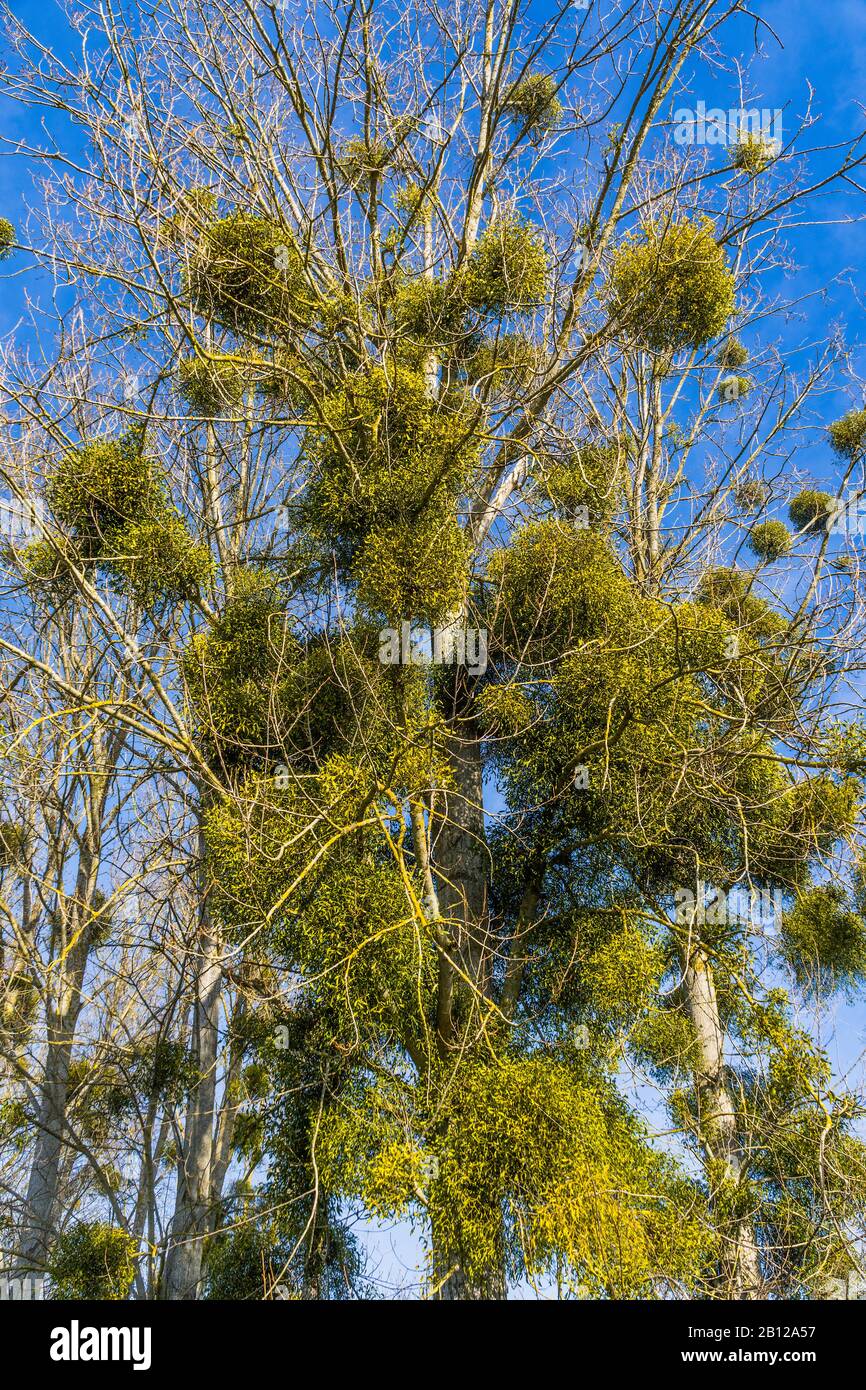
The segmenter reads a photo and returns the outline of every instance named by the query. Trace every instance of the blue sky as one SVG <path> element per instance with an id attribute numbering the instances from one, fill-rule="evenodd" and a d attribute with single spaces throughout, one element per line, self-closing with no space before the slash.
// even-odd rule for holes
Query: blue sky
<path id="1" fill-rule="evenodd" d="M 757 0 L 756 11 L 768 27 L 761 30 L 761 55 L 747 58 L 755 96 L 749 104 L 782 109 L 786 138 L 811 100 L 818 123 L 805 137 L 805 147 L 846 143 L 865 122 L 860 103 L 866 100 L 866 3 L 862 0 L 836 0 L 832 5 L 811 0 Z M 779 287 L 782 293 L 815 291 L 834 280 L 827 297 L 812 299 L 804 321 L 792 321 L 784 327 L 785 349 L 794 360 L 827 333 L 829 325 L 840 325 L 852 349 L 852 365 L 866 373 L 862 342 L 866 332 L 861 265 L 866 242 L 862 224 L 845 223 L 860 195 L 854 189 L 839 187 L 822 202 L 814 225 L 805 225 L 789 238 L 796 264 Z M 47 140 L 35 116 L 3 98 L 0 102 L 0 132 L 5 142 L 0 160 L 0 215 L 21 226 L 25 201 L 39 201 L 33 182 L 34 166 L 10 148 L 16 140 L 43 146 Z M 819 1021 L 820 1033 L 839 1072 L 852 1084 L 859 1074 L 864 1037 L 862 1009 L 837 1000 Z M 419 1246 L 404 1226 L 370 1228 L 365 1239 L 382 1278 L 396 1284 L 412 1281 Z M 68 53 L 72 36 L 60 8 L 41 0 L 19 0 L 10 7 L 44 41 Z M 823 399 L 827 417 L 816 425 L 808 462 L 818 477 L 833 472 L 821 428 L 860 400 L 858 387 L 839 376 L 836 390 Z M 23 310 L 25 288 L 34 289 L 19 260 L 4 270 L 0 312 L 0 336 L 11 334 Z M 708 106 L 736 107 L 738 95 L 722 75 L 717 80 L 702 72 L 693 78 L 692 94 Z M 756 20 L 744 16 L 727 31 L 726 52 L 750 55 Z M 836 156 L 817 156 L 812 170 L 828 169 Z M 62 137 L 65 144 L 76 138 L 67 126 Z"/>

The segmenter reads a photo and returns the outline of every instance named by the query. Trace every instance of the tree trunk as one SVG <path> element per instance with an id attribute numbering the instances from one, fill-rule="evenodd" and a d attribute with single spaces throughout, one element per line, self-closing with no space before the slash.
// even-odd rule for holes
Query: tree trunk
<path id="1" fill-rule="evenodd" d="M 206 900 L 203 894 L 199 925 L 199 952 L 196 964 L 195 1000 L 193 1020 L 193 1048 L 198 1078 L 188 1105 L 181 1157 L 178 1166 L 177 1188 L 170 1240 L 163 1277 L 163 1298 L 169 1300 L 195 1300 L 199 1296 L 204 1242 L 209 1232 L 213 1197 L 212 1184 L 220 990 L 222 977 L 218 945 L 212 930 Z"/>
<path id="2" fill-rule="evenodd" d="M 699 1118 L 700 1139 L 706 1159 L 717 1166 L 721 1179 L 732 1189 L 740 1184 L 743 1166 L 735 1108 L 726 1084 L 724 1054 L 724 1038 L 711 966 L 700 946 L 693 946 L 687 963 L 683 983 L 689 1012 L 698 1039 L 698 1068 L 695 1075 L 695 1087 Z M 735 1221 L 721 1260 L 720 1283 L 729 1298 L 746 1300 L 760 1297 L 761 1285 L 760 1263 L 751 1222 L 747 1216 Z"/>
<path id="3" fill-rule="evenodd" d="M 466 670 L 458 665 L 445 710 L 450 723 L 449 753 L 454 785 L 444 794 L 443 822 L 436 837 L 433 856 L 439 909 L 446 933 L 450 936 L 457 971 L 440 955 L 438 1028 L 440 1045 L 445 1052 L 473 1046 L 473 1040 L 489 1020 L 479 1006 L 480 998 L 490 995 L 493 953 L 488 912 L 489 855 L 486 842 L 483 797 L 483 767 L 480 744 Z M 441 1300 L 505 1299 L 504 1261 L 485 1273 L 484 1278 L 471 1280 L 465 1274 L 459 1251 L 441 1247 L 434 1224 L 432 1234 L 434 1253 L 434 1297 Z"/>
<path id="4" fill-rule="evenodd" d="M 438 1301 L 488 1301 L 505 1300 L 507 1296 L 503 1259 L 497 1267 L 486 1271 L 482 1278 L 471 1279 L 466 1274 L 460 1252 L 450 1249 L 438 1233 L 435 1218 L 432 1224 L 433 1266 L 432 1297 Z"/>
<path id="5" fill-rule="evenodd" d="M 88 959 L 91 935 L 89 906 L 95 885 L 95 863 L 88 863 L 79 870 L 77 899 L 67 924 L 64 945 L 68 946 L 62 966 L 56 1002 L 47 1001 L 46 1036 L 46 1056 L 41 1088 L 35 1150 L 28 1180 L 25 1222 L 18 1244 L 16 1269 L 21 1272 L 44 1272 L 53 1236 L 65 1139 L 68 1080 L 77 1023 L 82 1005 L 82 987 Z"/>

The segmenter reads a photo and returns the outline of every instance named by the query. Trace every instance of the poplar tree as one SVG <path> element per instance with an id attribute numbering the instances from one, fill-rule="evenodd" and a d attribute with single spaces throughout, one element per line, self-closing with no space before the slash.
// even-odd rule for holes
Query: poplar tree
<path id="1" fill-rule="evenodd" d="M 86 137 L 84 160 L 60 150 L 44 206 L 6 238 L 11 254 L 58 277 L 61 331 L 47 370 L 11 353 L 3 371 L 5 479 L 18 496 L 38 496 L 46 519 L 39 538 L 6 547 L 6 686 L 38 676 L 48 721 L 82 720 L 81 756 L 102 800 L 89 806 L 61 948 L 70 992 L 59 1022 L 49 986 L 14 1037 L 23 975 L 39 978 L 66 893 L 62 872 L 34 915 L 32 839 L 4 838 L 5 1056 L 12 1058 L 5 1124 L 29 1163 L 7 1239 L 19 1268 L 46 1268 L 57 1296 L 362 1298 L 374 1293 L 351 1215 L 411 1222 L 428 1248 L 424 1297 L 489 1300 L 527 1280 L 568 1297 L 816 1297 L 856 1266 L 866 1177 L 858 1095 L 838 1082 L 806 1016 L 814 1000 L 861 989 L 866 963 L 861 827 L 866 739 L 854 698 L 863 626 L 859 556 L 833 522 L 864 476 L 866 410 L 826 418 L 822 396 L 845 368 L 838 341 L 788 363 L 768 326 L 783 311 L 762 283 L 775 243 L 827 182 L 755 136 L 720 152 L 674 142 L 670 117 L 722 48 L 738 5 L 706 0 L 588 9 L 491 0 L 481 8 L 163 0 L 146 19 L 102 15 L 79 70 L 44 53 L 16 20 L 7 92 L 71 116 Z M 144 935 L 116 914 L 100 848 L 110 786 L 119 798 L 117 868 L 149 889 Z M 94 645 L 84 676 L 15 636 L 39 630 L 79 649 L 83 622 Z M 805 477 L 797 452 L 819 432 L 825 476 Z M 120 1148 L 145 1152 L 128 1187 L 109 1174 Z M 3 754 L 22 779 L 20 709 Z M 49 826 L 48 800 L 30 783 L 31 820 Z M 835 171 L 851 177 L 864 157 L 853 139 Z M 48 1145 L 54 1165 L 50 1200 L 36 1201 Z"/>

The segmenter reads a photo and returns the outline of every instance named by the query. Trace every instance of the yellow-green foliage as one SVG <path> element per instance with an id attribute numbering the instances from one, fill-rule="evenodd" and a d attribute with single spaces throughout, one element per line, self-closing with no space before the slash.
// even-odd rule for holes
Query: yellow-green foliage
<path id="1" fill-rule="evenodd" d="M 539 960 L 533 966 L 537 987 L 555 1003 L 557 1019 L 564 1025 L 568 1037 L 568 1024 L 576 1018 L 589 1025 L 593 1048 L 603 1052 L 611 1039 L 630 1029 L 651 1005 L 666 965 L 658 942 L 639 917 L 630 917 L 626 911 L 599 908 L 568 912 L 551 922 L 549 932 L 538 943 Z M 612 768 L 612 795 L 618 795 L 619 769 Z M 585 826 L 586 800 L 591 794 L 591 786 L 580 793 L 585 809 L 580 823 Z M 598 763 L 594 762 L 591 772 L 597 775 Z"/>
<path id="2" fill-rule="evenodd" d="M 796 530 L 812 532 L 820 530 L 825 524 L 833 510 L 834 502 L 830 494 L 820 490 L 806 489 L 793 498 L 789 504 L 788 513 L 791 524 Z"/>
<path id="3" fill-rule="evenodd" d="M 782 615 L 774 611 L 767 601 L 752 592 L 751 576 L 748 572 L 724 567 L 708 570 L 702 577 L 698 596 L 701 601 L 719 609 L 734 626 L 756 641 L 770 641 L 781 636 L 786 628 L 786 621 Z"/>
<path id="4" fill-rule="evenodd" d="M 615 251 L 608 281 L 608 297 L 613 315 L 639 344 L 656 353 L 699 347 L 722 333 L 734 308 L 735 281 L 722 247 L 717 243 L 712 222 L 704 217 L 657 226 L 648 224 L 626 237 Z"/>
<path id="5" fill-rule="evenodd" d="M 95 1221 L 75 1223 L 58 1237 L 49 1264 L 49 1273 L 55 1298 L 63 1300 L 101 1300 L 121 1301 L 127 1298 L 134 1279 L 137 1248 L 135 1239 L 122 1230 Z"/>
<path id="6" fill-rule="evenodd" d="M 492 553 L 486 575 L 495 593 L 495 622 L 499 640 L 507 651 L 523 650 L 526 643 L 542 660 L 562 657 L 572 645 L 614 632 L 622 632 L 634 616 L 633 596 L 627 580 L 606 538 L 591 529 L 577 529 L 558 521 L 544 521 L 522 527 L 509 547 Z"/>
<path id="7" fill-rule="evenodd" d="M 748 133 L 733 146 L 732 161 L 734 167 L 753 177 L 764 171 L 777 158 L 778 148 L 774 141 L 758 134 Z"/>
<path id="8" fill-rule="evenodd" d="M 6 868 L 16 864 L 21 865 L 27 849 L 27 832 L 24 826 L 11 820 L 2 819 L 0 823 L 0 868 Z"/>
<path id="9" fill-rule="evenodd" d="M 315 388 L 315 379 L 303 357 L 296 349 L 278 344 L 273 355 L 272 371 L 262 368 L 259 375 L 259 388 L 264 396 L 270 397 L 277 402 L 287 402 L 295 411 L 302 411 L 308 408 Z"/>
<path id="10" fill-rule="evenodd" d="M 513 737 L 526 732 L 537 717 L 535 706 L 518 684 L 487 685 L 479 692 L 478 703 L 486 726 L 493 737 Z"/>
<path id="11" fill-rule="evenodd" d="M 326 1005 L 343 1047 L 385 1039 L 403 1044 L 422 1035 L 423 1004 L 435 982 L 436 958 L 429 930 L 421 924 L 396 866 L 344 852 L 318 882 L 313 901 L 289 933 L 298 939 L 297 959 L 312 992 Z M 423 890 L 416 884 L 414 893 L 419 901 Z"/>
<path id="12" fill-rule="evenodd" d="M 429 513 L 417 521 L 399 521 L 371 528 L 352 566 L 352 574 L 357 583 L 359 599 L 368 610 L 381 614 L 394 623 L 406 617 L 434 625 L 454 611 L 464 595 L 470 547 L 465 533 L 452 515 Z"/>
<path id="13" fill-rule="evenodd" d="M 557 461 L 546 476 L 547 488 L 552 499 L 567 515 L 574 514 L 579 507 L 587 507 L 590 523 L 605 523 L 612 519 L 619 507 L 623 493 L 623 462 L 621 449 L 617 441 L 582 444 L 569 459 Z"/>
<path id="14" fill-rule="evenodd" d="M 568 1284 L 583 1283 L 614 1296 L 652 1295 L 655 1276 L 663 1269 L 689 1281 L 706 1253 L 698 1205 L 686 1219 L 676 1200 L 678 1177 L 674 1166 L 653 1153 L 621 1107 L 587 1085 L 567 1067 L 547 1059 L 505 1057 L 489 1064 L 464 1063 L 444 1082 L 437 1105 L 421 1104 L 421 1096 L 371 1086 L 361 1100 L 331 1111 L 321 1126 L 320 1160 L 324 1181 L 347 1196 L 360 1197 L 369 1209 L 383 1216 L 404 1213 L 418 1191 L 425 1192 L 439 1249 L 460 1259 L 468 1279 L 482 1282 L 503 1256 L 510 1276 L 545 1274 L 558 1267 Z M 438 1175 L 429 1180 L 423 1164 L 425 1153 L 438 1161 Z"/>
<path id="15" fill-rule="evenodd" d="M 750 355 L 748 350 L 738 338 L 730 337 L 716 355 L 716 361 L 718 365 L 727 370 L 734 370 L 745 365 L 748 361 Z"/>
<path id="16" fill-rule="evenodd" d="M 635 925 L 627 925 L 621 929 L 611 932 L 602 940 L 593 943 L 592 948 L 581 963 L 582 977 L 581 984 L 595 1000 L 603 1001 L 601 1008 L 602 1015 L 626 1024 L 648 1007 L 664 971 L 664 960 L 658 948 Z"/>
<path id="17" fill-rule="evenodd" d="M 15 1036 L 18 1041 L 23 1041 L 30 1035 L 31 1029 L 40 1001 L 39 989 L 30 976 L 20 972 L 10 971 L 5 976 L 3 993 L 0 1005 L 0 1024 L 10 1037 Z"/>
<path id="18" fill-rule="evenodd" d="M 339 164 L 346 181 L 353 186 L 368 185 L 371 179 L 384 173 L 393 162 L 395 155 L 394 148 L 384 140 L 374 139 L 370 141 L 355 136 L 345 142 L 340 153 Z"/>
<path id="19" fill-rule="evenodd" d="M 184 243 L 194 243 L 206 227 L 216 219 L 218 204 L 218 196 L 213 190 L 201 187 L 191 189 L 183 193 L 179 200 L 177 211 L 162 224 L 161 233 L 170 243 L 180 245 Z"/>
<path id="20" fill-rule="evenodd" d="M 857 820 L 858 788 L 853 780 L 838 781 L 823 773 L 814 774 L 786 787 L 777 771 L 776 777 L 781 786 L 774 796 L 767 798 L 760 817 L 752 826 L 750 836 L 756 873 L 790 887 L 800 886 L 808 881 L 808 869 L 841 840 L 852 833 Z"/>
<path id="21" fill-rule="evenodd" d="M 408 225 L 417 220 L 427 220 L 432 214 L 437 195 L 434 187 L 422 187 L 418 183 L 411 181 L 402 186 L 395 195 L 395 205 L 397 209 L 407 215 Z"/>
<path id="22" fill-rule="evenodd" d="M 856 461 L 866 444 L 866 409 L 851 411 L 828 427 L 828 435 L 832 448 L 841 458 Z"/>
<path id="23" fill-rule="evenodd" d="M 543 521 L 524 528 L 507 551 L 493 556 L 487 575 L 493 586 L 488 620 L 498 649 L 520 659 L 526 679 L 522 694 L 533 710 L 518 709 L 521 726 L 532 731 L 503 754 L 509 799 L 518 804 L 555 798 L 572 826 L 579 825 L 590 842 L 601 842 L 616 831 L 652 847 L 669 845 L 676 825 L 683 832 L 683 807 L 703 804 L 694 786 L 686 790 L 680 781 L 681 748 L 695 739 L 693 708 L 704 700 L 697 678 L 708 683 L 730 673 L 725 650 L 732 628 L 723 615 L 700 605 L 679 605 L 674 612 L 643 595 L 625 573 L 607 539 L 594 532 Z M 588 787 L 568 792 L 577 763 L 588 768 Z M 742 662 L 736 676 L 740 686 L 761 679 Z M 706 841 L 707 827 L 689 827 L 699 843 Z M 496 718 L 496 700 L 487 696 L 484 711 Z"/>
<path id="24" fill-rule="evenodd" d="M 815 986 L 820 983 L 824 990 L 853 985 L 866 976 L 866 924 L 860 914 L 852 909 L 844 889 L 838 884 L 825 884 L 810 888 L 801 893 L 791 911 L 784 914 L 781 934 L 784 954 L 797 980 L 802 984 Z"/>
<path id="25" fill-rule="evenodd" d="M 191 301 L 199 312 L 238 333 L 284 334 L 299 322 L 306 323 L 315 311 L 315 303 L 306 284 L 302 259 L 292 234 L 285 226 L 241 211 L 237 211 L 205 227 L 191 255 L 187 271 L 187 286 Z"/>
<path id="26" fill-rule="evenodd" d="M 15 230 L 11 222 L 4 218 L 0 218 L 0 259 L 5 259 L 10 255 L 15 242 Z"/>
<path id="27" fill-rule="evenodd" d="M 128 592 L 147 609 L 163 602 L 174 603 L 195 600 L 201 590 L 212 582 L 214 575 L 214 560 L 208 548 L 194 541 L 181 517 L 167 507 L 161 516 L 137 521 L 115 531 L 107 538 L 101 561 L 110 574 L 114 588 L 119 592 Z"/>
<path id="28" fill-rule="evenodd" d="M 400 281 L 395 289 L 393 310 L 395 328 L 398 334 L 421 340 L 428 346 L 445 345 L 456 342 L 462 335 L 465 310 L 456 295 L 452 281 L 418 276 Z"/>
<path id="29" fill-rule="evenodd" d="M 467 361 L 467 376 L 470 381 L 484 383 L 486 389 L 493 394 L 520 391 L 530 384 L 542 360 L 542 355 L 537 345 L 521 334 L 513 333 L 483 340 Z"/>
<path id="30" fill-rule="evenodd" d="M 73 529 L 79 546 L 88 558 L 98 555 L 109 537 L 119 528 L 144 516 L 158 514 L 164 501 L 161 481 L 145 451 L 143 432 L 134 428 L 119 438 L 88 442 L 64 455 L 48 478 L 46 488 L 47 499 L 54 515 L 61 524 Z"/>
<path id="31" fill-rule="evenodd" d="M 790 532 L 782 521 L 773 519 L 757 524 L 752 529 L 749 535 L 749 546 L 759 559 L 769 564 L 782 558 L 790 551 L 792 541 Z"/>
<path id="32" fill-rule="evenodd" d="M 557 126 L 562 118 L 563 108 L 557 94 L 558 84 L 553 76 L 546 74 L 531 74 L 514 83 L 506 93 L 503 108 L 520 130 L 535 138 L 542 136 Z"/>
<path id="33" fill-rule="evenodd" d="M 322 425 L 307 432 L 304 445 L 315 471 L 309 506 L 316 522 L 347 537 L 362 537 L 370 526 L 415 516 L 428 506 L 455 500 L 478 453 L 478 444 L 470 437 L 468 417 L 442 408 L 429 396 L 423 376 L 403 368 L 375 368 L 349 376 L 341 389 L 324 398 Z"/>
<path id="34" fill-rule="evenodd" d="M 18 559 L 23 579 L 34 594 L 45 592 L 50 602 L 57 603 L 71 595 L 75 587 L 69 569 L 70 563 L 80 563 L 80 557 L 76 553 L 75 547 L 63 533 L 58 533 L 52 541 L 45 539 L 34 541 L 27 545 L 19 552 Z"/>
<path id="35" fill-rule="evenodd" d="M 211 885 L 211 909 L 229 932 L 236 928 L 246 937 L 251 925 L 261 931 L 268 914 L 273 908 L 276 928 L 283 922 L 277 907 L 282 894 L 287 891 L 304 865 L 304 855 L 319 844 L 312 829 L 317 809 L 299 798 L 296 787 L 279 789 L 273 775 L 257 774 L 248 776 L 232 802 L 218 802 L 206 810 L 204 825 Z M 291 899 L 286 911 L 292 913 L 298 899 Z"/>
<path id="36" fill-rule="evenodd" d="M 509 805 L 557 803 L 568 827 L 592 845 L 611 844 L 620 836 L 659 883 L 690 882 L 698 854 L 707 879 L 738 870 L 748 837 L 749 862 L 771 882 L 801 882 L 813 857 L 845 834 L 857 798 L 853 784 L 813 778 L 793 787 L 773 763 L 768 738 L 746 732 L 724 760 L 712 754 L 730 703 L 738 722 L 743 715 L 771 720 L 790 705 L 783 658 L 770 647 L 786 629 L 784 619 L 748 591 L 748 581 L 734 571 L 708 574 L 699 602 L 669 607 L 640 594 L 602 538 L 543 522 L 518 534 L 506 555 L 493 557 L 488 578 L 499 577 L 490 622 L 498 649 L 521 656 L 523 705 L 517 711 L 520 729 L 497 752 Z M 591 935 L 584 926 L 577 940 L 569 936 L 547 973 L 536 964 L 536 977 L 553 996 L 591 1011 L 578 988 Z M 585 766 L 589 782 L 571 788 L 576 765 Z M 483 701 L 485 716 L 497 719 L 497 700 L 491 695 Z M 718 726 L 706 718 L 710 707 L 718 710 Z M 682 748 L 692 748 L 688 773 Z M 511 686 L 505 715 L 516 699 Z"/>
<path id="37" fill-rule="evenodd" d="M 208 631 L 194 634 L 181 662 L 188 695 L 199 724 L 206 735 L 254 745 L 266 742 L 272 694 L 271 684 L 281 665 L 297 657 L 298 642 L 287 630 L 283 603 L 275 580 L 265 572 L 250 568 L 237 571 L 232 592 L 221 614 Z"/>
<path id="38" fill-rule="evenodd" d="M 404 615 L 436 621 L 463 592 L 466 549 L 454 520 L 454 505 L 477 460 L 480 448 L 467 416 L 430 398 L 422 375 L 399 367 L 389 370 L 375 368 L 348 378 L 341 389 L 324 399 L 322 424 L 308 431 L 305 442 L 312 473 L 306 512 L 313 530 L 327 538 L 350 568 L 366 604 L 391 617 Z"/>
<path id="39" fill-rule="evenodd" d="M 117 1118 L 123 1111 L 134 1106 L 134 1097 L 123 1084 L 124 1076 L 119 1067 L 78 1057 L 71 1063 L 67 1083 L 67 1092 L 71 1118 L 78 1131 L 92 1146 L 105 1146 L 116 1128 Z"/>
<path id="40" fill-rule="evenodd" d="M 63 456 L 47 480 L 46 495 L 56 519 L 72 532 L 72 541 L 84 560 L 95 562 L 107 572 L 117 590 L 130 593 L 147 608 L 157 603 L 194 599 L 200 587 L 210 581 L 214 567 L 208 550 L 195 542 L 167 496 L 163 479 L 146 453 L 143 433 L 135 428 L 118 439 L 89 442 Z M 36 577 L 62 579 L 63 562 L 46 542 L 38 542 L 24 558 Z"/>
<path id="41" fill-rule="evenodd" d="M 227 929 L 245 934 L 255 925 L 259 943 L 271 942 L 293 968 L 308 971 L 311 989 L 334 1006 L 345 1000 L 346 969 L 355 986 L 374 968 L 387 969 L 387 961 L 417 947 L 410 898 L 393 874 L 393 861 L 382 869 L 382 838 L 358 823 L 369 816 L 376 789 L 375 767 L 340 753 L 323 759 L 317 775 L 290 776 L 277 764 L 273 774 L 249 773 L 231 800 L 210 806 L 204 818 L 213 911 Z M 329 934 L 317 904 L 319 893 L 331 900 L 342 882 L 348 891 L 343 929 Z M 411 995 L 361 1002 L 359 1017 L 379 1008 L 389 1010 L 418 1007 L 415 987 Z M 370 923 L 391 924 L 406 924 L 368 941 L 365 934 Z M 344 952 L 360 948 L 360 958 L 349 960 Z M 349 879 L 363 866 L 353 890 Z M 425 784 L 429 784 L 431 767 L 428 755 Z"/>
<path id="42" fill-rule="evenodd" d="M 535 308 L 544 301 L 547 271 L 547 259 L 541 231 L 530 222 L 517 216 L 503 216 L 493 221 L 482 234 L 457 278 L 460 293 L 466 306 L 485 313 L 502 313 L 512 310 Z"/>
<path id="43" fill-rule="evenodd" d="M 725 402 L 741 399 L 749 395 L 753 388 L 753 383 L 750 378 L 740 375 L 733 375 L 724 378 L 718 384 L 717 391 L 721 400 Z"/>
<path id="44" fill-rule="evenodd" d="M 694 1026 L 686 1013 L 679 1008 L 654 1008 L 637 1020 L 629 1038 L 629 1043 L 637 1061 L 662 1080 L 676 1074 L 687 1074 L 693 1070 L 698 1057 L 698 1042 Z"/>
<path id="45" fill-rule="evenodd" d="M 179 380 L 178 389 L 193 411 L 202 416 L 215 416 L 232 411 L 241 403 L 247 384 L 247 376 L 236 357 L 218 357 L 205 358 L 193 357 L 180 362 L 178 373 Z"/>

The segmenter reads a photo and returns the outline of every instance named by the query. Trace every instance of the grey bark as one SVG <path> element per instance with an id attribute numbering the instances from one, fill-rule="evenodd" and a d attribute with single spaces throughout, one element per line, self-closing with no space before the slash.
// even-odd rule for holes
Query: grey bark
<path id="1" fill-rule="evenodd" d="M 199 947 L 195 965 L 195 1000 L 193 1016 L 193 1050 L 197 1071 L 197 1080 L 188 1104 L 181 1155 L 178 1165 L 176 1201 L 162 1283 L 163 1298 L 167 1300 L 196 1300 L 200 1292 L 204 1243 L 209 1232 L 213 1199 L 212 1190 L 219 1010 L 222 975 L 218 944 L 211 923 L 206 896 L 202 893 L 199 920 Z"/>
<path id="2" fill-rule="evenodd" d="M 695 1085 L 699 1111 L 700 1138 L 706 1158 L 717 1163 L 723 1177 L 732 1188 L 738 1185 L 742 1177 L 743 1163 L 736 1112 L 726 1081 L 723 1032 L 711 965 L 702 949 L 696 945 L 690 952 L 684 975 L 683 987 L 688 1010 L 697 1035 L 698 1057 Z M 721 1261 L 721 1283 L 730 1298 L 747 1300 L 760 1297 L 761 1285 L 760 1263 L 751 1221 L 745 1216 L 735 1222 Z"/>

